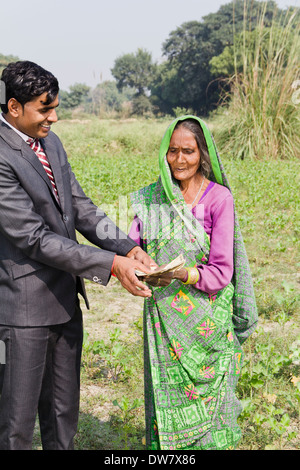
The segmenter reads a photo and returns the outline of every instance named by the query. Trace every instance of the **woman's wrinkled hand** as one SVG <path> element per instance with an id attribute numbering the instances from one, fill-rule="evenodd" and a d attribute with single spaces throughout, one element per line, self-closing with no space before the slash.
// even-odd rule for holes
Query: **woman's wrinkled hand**
<path id="1" fill-rule="evenodd" d="M 173 276 L 174 272 L 168 272 L 160 275 L 159 277 L 155 276 L 151 276 L 151 275 L 146 278 L 146 283 L 152 286 L 153 287 L 164 287 L 169 285 L 173 279 Z"/>
<path id="2" fill-rule="evenodd" d="M 145 280 L 148 284 L 154 287 L 163 287 L 167 286 L 171 283 L 173 279 L 177 279 L 183 282 L 186 277 L 187 273 L 187 271 L 184 267 L 180 269 L 175 271 L 163 273 L 159 277 L 155 276 L 148 275 L 146 279 Z M 163 268 L 166 265 L 162 265 L 159 269 Z"/>

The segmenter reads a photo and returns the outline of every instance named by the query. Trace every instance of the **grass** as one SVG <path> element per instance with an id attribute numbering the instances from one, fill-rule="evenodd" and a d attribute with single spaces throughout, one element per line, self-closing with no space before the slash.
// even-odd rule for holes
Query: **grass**
<path id="1" fill-rule="evenodd" d="M 299 66 L 300 34 L 299 11 L 288 10 L 284 17 L 278 15 L 275 10 L 272 23 L 269 27 L 265 27 L 265 19 L 267 2 L 262 2 L 261 12 L 253 31 L 251 22 L 245 15 L 244 22 L 244 31 L 235 38 L 235 43 L 232 49 L 235 66 L 235 73 L 228 81 L 230 91 L 225 97 L 225 110 L 218 110 L 220 128 L 219 137 L 224 151 L 229 152 L 236 158 L 254 158 L 273 159 L 295 157 L 299 157 L 300 151 L 300 124 L 299 101 L 296 97 L 295 89 L 298 85 L 299 79 Z M 245 0 L 245 5 L 251 1 Z"/>
<path id="2" fill-rule="evenodd" d="M 300 375 L 299 280 L 299 163 L 295 159 L 275 161 L 238 160 L 225 157 L 223 161 L 234 195 L 253 276 L 260 318 L 258 330 L 244 346 L 246 357 L 237 392 L 245 407 L 239 422 L 244 434 L 239 449 L 299 449 Z M 104 289 L 87 281 L 87 290 L 91 306 L 88 312 L 83 305 L 85 331 L 88 335 L 83 349 L 81 407 L 78 433 L 76 437 L 76 449 L 131 450 L 144 450 L 143 369 L 142 323 L 142 299 L 131 297 L 114 278 Z M 99 205 L 106 204 L 109 216 L 115 216 L 120 197 L 155 180 L 158 175 L 158 150 L 161 138 L 169 122 L 162 120 L 100 121 L 92 119 L 84 121 L 62 121 L 57 123 L 55 131 L 63 141 L 74 171 L 87 194 Z M 36 448 L 41 445 L 36 431 Z"/>
<path id="3" fill-rule="evenodd" d="M 119 196 L 126 195 L 131 191 L 138 187 L 140 181 L 150 183 L 157 177 L 157 169 L 153 163 L 155 162 L 161 137 L 166 125 L 163 120 L 159 121 L 153 120 L 149 121 L 131 120 L 121 122 L 116 120 L 99 121 L 95 119 L 76 123 L 76 132 L 78 136 L 74 135 L 74 122 L 61 122 L 57 124 L 62 141 L 66 143 L 68 154 L 72 165 L 80 182 L 87 192 L 97 203 L 114 204 Z M 151 133 L 149 136 L 149 127 L 151 127 Z"/>

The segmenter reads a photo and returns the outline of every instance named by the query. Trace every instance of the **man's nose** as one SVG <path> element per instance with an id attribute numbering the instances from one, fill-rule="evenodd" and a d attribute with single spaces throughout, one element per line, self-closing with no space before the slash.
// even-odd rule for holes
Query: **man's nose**
<path id="1" fill-rule="evenodd" d="M 55 109 L 52 109 L 49 115 L 48 116 L 48 121 L 53 122 L 51 123 L 57 122 L 58 119 L 57 114 Z"/>

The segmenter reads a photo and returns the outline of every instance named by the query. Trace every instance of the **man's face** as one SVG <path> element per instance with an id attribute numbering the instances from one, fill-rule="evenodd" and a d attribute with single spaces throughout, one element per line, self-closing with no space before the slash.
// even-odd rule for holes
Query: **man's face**
<path id="1" fill-rule="evenodd" d="M 59 104 L 58 94 L 52 103 L 45 105 L 47 99 L 47 91 L 41 95 L 26 103 L 23 108 L 18 101 L 16 107 L 17 111 L 13 118 L 13 125 L 19 130 L 25 134 L 33 138 L 45 138 L 49 133 L 51 125 L 57 121 L 56 109 Z"/>

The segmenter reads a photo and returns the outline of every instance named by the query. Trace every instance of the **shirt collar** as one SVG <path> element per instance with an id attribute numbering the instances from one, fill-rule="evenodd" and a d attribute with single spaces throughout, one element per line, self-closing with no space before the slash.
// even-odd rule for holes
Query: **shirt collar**
<path id="1" fill-rule="evenodd" d="M 30 137 L 20 131 L 13 126 L 7 121 L 2 113 L 1 115 L 0 113 L 0 120 L 2 120 L 7 125 L 11 128 L 26 142 L 31 138 Z"/>

